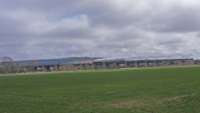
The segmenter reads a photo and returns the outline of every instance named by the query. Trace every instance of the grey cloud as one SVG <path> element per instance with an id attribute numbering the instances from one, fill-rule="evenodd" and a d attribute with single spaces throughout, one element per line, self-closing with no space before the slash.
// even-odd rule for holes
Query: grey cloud
<path id="1" fill-rule="evenodd" d="M 199 20 L 200 18 L 199 9 L 195 9 L 185 8 L 178 9 L 176 8 L 178 7 L 170 9 L 168 12 L 166 12 L 159 14 L 152 18 L 150 24 L 151 22 L 152 27 L 149 28 L 151 28 L 161 32 L 192 32 L 199 31 L 200 29 L 199 24 L 200 26 Z"/>
<path id="2" fill-rule="evenodd" d="M 199 57 L 200 49 L 199 43 L 200 41 L 199 35 L 200 27 L 200 23 L 198 20 L 200 19 L 199 10 L 200 3 L 196 0 L 186 1 L 188 0 L 122 0 L 78 0 L 74 1 L 70 0 L 58 0 L 54 1 L 50 0 L 16 0 L 12 1 L 0 0 L 0 54 L 10 56 L 16 59 L 51 58 L 73 56 L 91 56 L 114 57 L 164 57 L 171 56 L 178 57 L 186 56 Z"/>

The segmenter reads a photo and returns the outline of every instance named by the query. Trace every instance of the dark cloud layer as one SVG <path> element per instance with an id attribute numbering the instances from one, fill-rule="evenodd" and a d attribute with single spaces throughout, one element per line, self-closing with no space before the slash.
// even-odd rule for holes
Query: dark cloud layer
<path id="1" fill-rule="evenodd" d="M 137 57 L 141 58 L 156 57 L 192 57 L 199 58 L 200 48 L 199 44 L 200 40 L 199 33 L 200 35 L 200 13 L 200 2 L 196 0 L 128 0 L 66 0 L 15 0 L 11 1 L 5 0 L 0 0 L 0 54 L 3 56 L 10 56 L 16 59 L 55 58 L 73 56 L 90 56 L 113 57 Z"/>

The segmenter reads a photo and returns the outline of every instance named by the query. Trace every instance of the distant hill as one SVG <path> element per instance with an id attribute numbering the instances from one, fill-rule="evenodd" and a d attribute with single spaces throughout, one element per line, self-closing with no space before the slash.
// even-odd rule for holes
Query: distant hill
<path id="1" fill-rule="evenodd" d="M 20 65 L 27 66 L 31 65 L 31 66 L 35 65 L 39 66 L 37 65 L 58 65 L 73 64 L 77 64 L 81 63 L 90 62 L 98 59 L 102 59 L 99 57 L 71 57 L 67 58 L 53 59 L 44 59 L 32 60 L 16 61 L 15 62 L 15 63 Z"/>
<path id="2" fill-rule="evenodd" d="M 14 60 L 12 58 L 8 57 L 0 57 L 0 63 L 5 62 L 12 62 Z"/>

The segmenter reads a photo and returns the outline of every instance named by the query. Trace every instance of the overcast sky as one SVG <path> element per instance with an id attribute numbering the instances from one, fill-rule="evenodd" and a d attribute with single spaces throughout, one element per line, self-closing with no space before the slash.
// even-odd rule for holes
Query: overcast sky
<path id="1" fill-rule="evenodd" d="M 0 56 L 9 56 L 17 60 L 28 59 L 53 58 L 58 58 L 74 56 L 89 56 L 112 57 L 137 57 L 141 58 L 156 57 L 191 57 L 200 58 L 200 0 L 0 0 Z"/>

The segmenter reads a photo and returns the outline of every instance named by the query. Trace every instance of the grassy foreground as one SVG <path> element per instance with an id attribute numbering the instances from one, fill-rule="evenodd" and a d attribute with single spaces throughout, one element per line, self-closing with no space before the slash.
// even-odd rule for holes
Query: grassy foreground
<path id="1" fill-rule="evenodd" d="M 183 68 L 171 68 L 149 69 L 130 70 L 99 72 L 88 72 L 43 74 L 15 76 L 0 76 L 0 113 L 200 113 L 200 67 L 187 67 Z"/>

